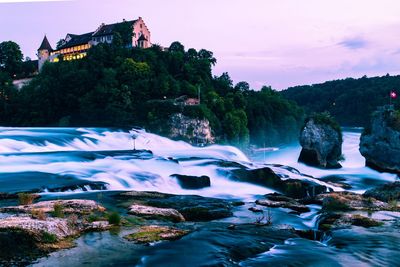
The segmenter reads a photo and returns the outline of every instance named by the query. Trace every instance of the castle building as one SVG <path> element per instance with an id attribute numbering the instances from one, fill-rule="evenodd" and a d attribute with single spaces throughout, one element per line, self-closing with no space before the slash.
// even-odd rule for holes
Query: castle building
<path id="1" fill-rule="evenodd" d="M 51 62 L 58 62 L 61 58 L 64 60 L 73 60 L 80 59 L 86 56 L 88 50 L 93 46 L 103 43 L 112 43 L 114 39 L 114 35 L 123 24 L 127 23 L 132 30 L 132 41 L 129 47 L 134 47 L 147 48 L 151 47 L 151 34 L 149 30 L 141 17 L 140 16 L 137 20 L 127 21 L 111 24 L 101 24 L 95 31 L 78 35 L 79 34 L 72 34 L 68 33 L 65 38 L 58 43 L 56 49 L 52 48 L 46 36 L 45 36 L 38 50 L 38 67 L 40 71 L 44 63 L 48 61 Z"/>

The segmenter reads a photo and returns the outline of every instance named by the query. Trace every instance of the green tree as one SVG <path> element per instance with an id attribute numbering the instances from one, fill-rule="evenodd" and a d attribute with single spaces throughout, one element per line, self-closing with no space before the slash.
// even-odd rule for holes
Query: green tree
<path id="1" fill-rule="evenodd" d="M 20 74 L 23 57 L 23 55 L 18 44 L 14 42 L 10 41 L 7 41 L 0 43 L 0 68 L 7 73 L 12 76 L 16 76 Z"/>

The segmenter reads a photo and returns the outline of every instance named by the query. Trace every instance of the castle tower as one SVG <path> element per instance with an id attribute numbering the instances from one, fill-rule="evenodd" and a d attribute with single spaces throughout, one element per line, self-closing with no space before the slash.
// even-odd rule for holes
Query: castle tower
<path id="1" fill-rule="evenodd" d="M 50 54 L 53 50 L 45 34 L 43 41 L 38 49 L 38 55 L 37 53 L 38 59 L 38 67 L 39 71 L 40 71 L 44 63 L 49 60 Z"/>

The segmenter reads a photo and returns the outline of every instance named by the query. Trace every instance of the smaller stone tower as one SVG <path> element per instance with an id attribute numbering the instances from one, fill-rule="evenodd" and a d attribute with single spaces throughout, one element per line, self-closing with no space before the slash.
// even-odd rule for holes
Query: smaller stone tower
<path id="1" fill-rule="evenodd" d="M 38 70 L 41 71 L 41 69 L 44 63 L 49 60 L 50 54 L 53 50 L 45 34 L 43 41 L 38 49 L 38 55 L 37 53 L 38 59 Z"/>

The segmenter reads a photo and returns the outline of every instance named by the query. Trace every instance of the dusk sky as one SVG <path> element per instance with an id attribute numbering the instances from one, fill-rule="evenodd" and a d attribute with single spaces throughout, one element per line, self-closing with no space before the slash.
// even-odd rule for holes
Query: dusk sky
<path id="1" fill-rule="evenodd" d="M 246 80 L 257 90 L 263 85 L 270 85 L 276 89 L 283 89 L 289 86 L 316 83 L 339 78 L 384 75 L 388 73 L 393 75 L 400 74 L 400 1 L 396 0 L 308 0 L 304 1 L 294 0 L 199 0 L 195 1 L 181 0 L 158 1 L 117 0 L 33 1 L 11 0 L 0 0 L 0 41 L 11 40 L 16 41 L 20 45 L 24 55 L 36 59 L 35 53 L 46 33 L 54 48 L 57 41 L 68 33 L 85 33 L 95 30 L 102 22 L 107 23 L 117 22 L 123 19 L 135 19 L 141 15 L 152 33 L 152 42 L 167 46 L 177 39 L 188 48 L 192 47 L 198 49 L 205 48 L 214 52 L 218 62 L 213 73 L 218 75 L 227 70 L 235 82 Z"/>

